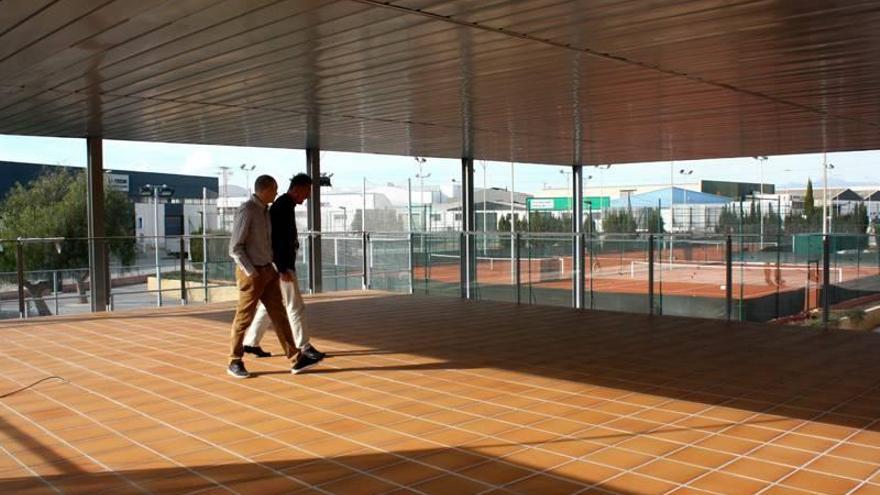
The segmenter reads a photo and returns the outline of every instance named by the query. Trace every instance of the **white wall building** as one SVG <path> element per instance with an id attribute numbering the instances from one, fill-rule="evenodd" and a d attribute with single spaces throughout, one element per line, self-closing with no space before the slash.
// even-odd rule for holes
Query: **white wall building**
<path id="1" fill-rule="evenodd" d="M 180 235 L 188 236 L 201 230 L 203 213 L 205 209 L 201 203 L 192 200 L 182 203 L 178 202 L 170 203 L 160 201 L 156 206 L 152 200 L 148 202 L 141 202 L 135 203 L 135 234 L 138 240 L 138 246 L 144 251 L 152 251 L 154 247 L 154 236 L 160 237 Z M 218 217 L 216 204 L 207 204 L 207 211 L 206 224 L 209 231 L 216 230 Z M 179 253 L 179 239 L 160 239 L 159 248 L 169 253 Z M 188 239 L 185 248 L 189 251 Z"/>

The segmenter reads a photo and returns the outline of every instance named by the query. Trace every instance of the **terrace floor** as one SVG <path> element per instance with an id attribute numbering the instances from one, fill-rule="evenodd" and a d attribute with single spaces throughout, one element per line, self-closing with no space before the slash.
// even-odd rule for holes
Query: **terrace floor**
<path id="1" fill-rule="evenodd" d="M 307 299 L 316 345 L 332 356 L 306 375 L 290 375 L 283 357 L 246 360 L 255 377 L 236 381 L 225 374 L 231 304 L 0 322 L 0 395 L 51 375 L 64 377 L 0 399 L 0 493 L 401 494 L 538 494 L 611 493 L 634 494 L 880 494 L 880 335 L 736 324 L 705 320 L 572 310 L 561 308 L 368 293 L 336 293 Z M 279 345 L 267 336 L 265 347 L 276 351 Z"/>

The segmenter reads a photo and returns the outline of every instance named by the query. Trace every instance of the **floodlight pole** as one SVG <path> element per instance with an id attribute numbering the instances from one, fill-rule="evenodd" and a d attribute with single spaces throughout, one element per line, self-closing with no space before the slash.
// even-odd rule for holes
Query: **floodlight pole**
<path id="1" fill-rule="evenodd" d="M 154 231 L 154 253 L 157 287 L 157 306 L 162 307 L 162 300 L 161 275 L 159 255 L 159 225 L 158 221 L 159 217 L 158 212 L 158 206 L 159 190 L 168 187 L 164 184 L 160 186 L 148 184 L 144 187 L 152 189 L 153 195 L 153 209 Z"/>

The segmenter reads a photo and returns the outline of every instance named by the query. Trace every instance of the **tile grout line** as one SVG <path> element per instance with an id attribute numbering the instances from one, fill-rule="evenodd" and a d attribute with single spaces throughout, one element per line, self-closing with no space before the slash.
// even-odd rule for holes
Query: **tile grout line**
<path id="1" fill-rule="evenodd" d="M 762 411 L 757 415 L 768 413 L 774 409 L 780 407 L 784 405 L 784 403 L 778 403 L 772 404 L 773 408 L 770 409 L 770 411 Z M 775 433 L 779 433 L 781 431 L 774 429 L 768 428 L 764 428 L 759 425 L 747 425 L 763 429 L 769 432 Z M 762 461 L 766 462 L 779 465 L 783 467 L 787 467 L 796 468 L 797 466 L 790 465 L 774 462 L 776 461 Z M 659 426 L 669 425 L 667 423 L 661 423 L 650 420 L 638 419 L 641 421 L 655 423 Z M 796 435 L 805 436 L 822 440 L 827 440 L 823 437 L 821 437 L 810 435 L 806 435 L 794 433 Z M 802 451 L 809 454 L 815 454 L 814 452 L 803 449 L 799 449 L 792 447 L 790 447 L 794 450 Z M 640 411 L 640 413 L 649 410 L 653 409 L 661 406 L 658 405 L 648 408 L 642 405 L 638 406 L 645 408 L 645 411 Z M 575 407 L 582 408 L 588 411 L 595 411 L 595 410 L 580 406 L 570 406 Z M 609 422 L 624 418 L 624 417 L 628 417 L 631 415 L 627 415 L 607 421 Z M 732 423 L 729 427 L 733 427 L 741 425 L 743 423 Z M 781 432 L 782 433 L 792 433 L 791 427 L 788 429 Z M 572 434 L 578 433 L 582 433 L 592 428 L 588 428 L 585 430 L 581 430 L 577 432 L 573 432 Z M 548 415 L 554 419 L 565 419 L 558 416 Z M 598 425 L 589 425 L 585 424 L 585 426 L 595 427 L 596 426 L 600 426 L 606 423 L 601 423 Z M 616 402 L 621 402 L 627 405 L 637 405 L 626 402 L 620 401 L 615 401 Z M 682 398 L 670 399 L 673 400 L 685 400 L 687 397 L 680 397 Z M 728 402 L 732 400 L 738 400 L 741 398 L 734 397 L 730 399 L 729 398 Z M 720 405 L 721 404 L 715 404 L 707 409 L 711 409 Z M 631 433 L 624 430 L 618 430 L 622 433 L 630 434 Z M 722 434 L 717 432 L 710 435 L 709 437 Z M 536 400 L 544 402 L 552 402 L 547 400 L 537 399 Z M 452 394 L 445 392 L 438 392 L 442 394 L 452 395 Z M 794 400 L 801 397 L 797 396 L 790 399 L 790 400 Z M 710 420 L 715 421 L 718 419 L 709 417 Z M 390 380 L 395 382 L 397 381 L 385 378 L 379 378 L 381 379 Z M 614 399 L 601 399 L 603 400 L 614 401 Z M 688 419 L 686 418 L 678 418 L 680 419 L 675 421 L 677 422 L 683 419 Z M 851 459 L 840 457 L 846 460 L 851 461 Z M 412 371 L 408 371 L 408 373 L 417 373 Z M 518 393 L 514 393 L 510 395 L 518 395 Z M 626 395 L 632 395 L 636 393 L 631 393 Z M 803 423 L 807 420 L 803 420 L 801 422 Z M 517 410 L 515 407 L 511 409 Z M 731 437 L 734 438 L 740 438 L 738 437 Z M 193 338 L 192 336 L 187 338 Z M 509 405 L 504 407 L 510 407 Z M 854 462 L 860 462 L 859 460 Z M 860 481 L 855 479 L 853 480 Z M 445 381 L 447 380 L 441 379 Z M 698 391 L 695 393 L 699 393 Z M 670 401 L 666 401 L 665 403 Z M 754 417 L 755 415 L 751 416 Z"/>
<path id="2" fill-rule="evenodd" d="M 29 466 L 20 461 L 17 457 L 12 454 L 0 443 L 0 451 L 7 455 L 12 459 L 20 466 L 32 475 L 37 478 L 48 487 L 55 492 L 63 495 L 63 492 L 40 474 L 34 470 Z"/>
<path id="3" fill-rule="evenodd" d="M 789 473 L 780 477 L 776 480 L 771 482 L 757 493 L 762 493 L 768 489 L 777 486 L 786 479 L 790 477 L 795 473 L 802 470 L 810 472 L 815 472 L 803 469 L 803 466 L 811 464 L 823 454 L 822 453 L 815 453 L 812 459 L 799 467 L 795 467 L 795 469 Z M 822 416 L 831 413 L 835 409 L 855 400 L 879 388 L 880 388 L 880 383 L 869 389 L 864 391 L 863 393 L 837 405 L 831 409 L 817 414 L 813 419 L 817 419 Z M 803 423 L 795 427 L 772 438 L 767 442 L 752 449 L 746 452 L 747 455 L 765 446 L 770 445 L 770 442 L 794 432 L 798 428 L 803 427 Z M 711 471 L 688 482 L 683 486 L 687 486 L 696 481 L 712 473 L 716 472 L 732 463 L 732 461 L 720 466 Z M 855 432 L 852 435 L 859 433 Z M 858 482 L 860 480 L 853 480 Z"/>
<path id="4" fill-rule="evenodd" d="M 113 362 L 99 356 L 97 356 L 81 351 L 74 349 L 76 353 L 77 352 L 110 362 L 115 365 L 118 366 L 123 367 L 130 368 L 143 373 L 147 373 L 142 370 L 139 370 L 135 368 L 132 368 L 128 366 Z M 438 442 L 433 442 L 435 443 L 439 443 L 439 446 L 452 449 L 461 450 L 461 448 L 443 444 Z M 499 460 L 499 461 L 507 463 L 507 462 L 503 460 L 503 458 L 500 459 L 496 457 L 496 458 L 487 457 L 488 460 Z M 467 478 L 465 479 L 470 479 L 471 481 L 475 481 L 481 484 L 486 484 L 486 483 L 479 480 Z M 418 439 L 420 438 L 414 435 L 404 433 L 404 435 L 414 437 L 412 438 Z M 551 454 L 566 457 L 565 455 L 550 451 Z M 572 456 L 566 456 L 569 457 L 569 462 L 573 460 L 577 460 L 579 459 Z M 167 381 L 167 378 L 163 377 L 160 375 L 156 375 L 152 373 L 148 373 L 152 375 L 157 376 L 162 379 L 166 379 Z M 211 375 L 204 375 L 203 373 L 203 375 L 216 380 L 219 379 Z M 367 448 L 371 448 L 375 449 L 376 448 L 368 444 L 364 444 Z M 542 450 L 542 449 L 534 447 L 526 447 L 526 449 L 529 449 L 534 448 L 537 450 Z M 49 356 L 56 360 L 60 360 L 62 359 L 49 355 Z M 441 426 L 446 426 L 449 428 L 459 429 L 455 427 L 449 427 L 449 425 L 445 425 L 441 424 Z M 284 400 L 290 400 L 290 399 L 283 397 L 278 397 Z M 419 419 L 417 416 L 411 415 L 413 419 Z M 416 459 L 411 459 L 407 458 L 408 460 L 412 460 L 416 462 L 420 462 Z M 347 440 L 345 437 L 334 435 L 345 440 Z M 489 435 L 483 435 L 486 437 L 490 437 L 496 438 L 496 437 Z M 377 426 L 384 429 L 389 429 L 379 425 L 375 425 Z M 222 399 L 227 400 L 229 399 L 221 396 L 219 397 Z M 607 467 L 611 467 L 615 469 L 620 469 L 610 465 Z M 43 354 L 47 354 L 40 351 L 35 351 Z M 282 383 L 289 383 L 287 382 L 278 380 Z M 517 426 L 519 426 L 514 423 L 511 423 L 512 425 Z M 448 473 L 451 474 L 455 474 L 457 473 L 451 472 Z M 58 345 L 60 344 L 54 343 L 52 344 L 54 345 Z M 161 361 L 159 361 L 161 363 L 166 364 L 168 364 Z M 142 390 L 144 390 L 151 393 L 153 393 L 145 389 Z M 391 412 L 393 412 L 392 410 L 386 409 L 387 410 Z M 13 345 L 17 345 L 18 347 L 18 344 L 13 343 Z M 341 398 L 352 400 L 344 397 Z M 516 467 L 520 466 L 514 465 L 512 466 Z M 154 359 L 155 361 L 155 358 L 147 358 L 150 359 Z M 341 415 L 346 418 L 348 417 L 343 415 Z M 554 415 L 549 417 L 554 418 Z M 503 442 L 503 439 L 498 440 Z M 435 467 L 436 469 L 436 466 L 428 466 L 431 467 Z M 82 367 L 78 365 L 74 366 L 80 367 Z M 487 456 L 480 455 L 480 456 L 485 457 Z M 586 485 L 587 484 L 581 483 L 578 484 L 582 484 Z M 171 400 L 167 398 L 166 398 L 166 400 Z M 619 418 L 615 418 L 615 420 L 617 419 L 621 419 Z M 143 346 L 146 347 L 151 347 L 149 346 Z M 317 407 L 315 406 L 309 406 L 312 407 Z M 551 432 L 552 433 L 558 435 L 558 434 Z M 627 440 L 625 439 L 620 442 Z M 203 361 L 205 360 L 201 360 L 199 361 Z M 213 394 L 211 395 L 215 395 L 217 394 Z M 287 418 L 283 418 L 281 419 L 285 419 Z M 563 481 L 567 481 L 569 480 L 565 480 Z M 325 412 L 327 412 L 326 409 Z M 307 426 L 309 425 L 304 425 Z M 401 432 L 396 432 L 399 433 Z M 267 437 L 270 438 L 272 437 Z M 595 463 L 598 464 L 600 463 Z"/>
<path id="5" fill-rule="evenodd" d="M 173 399 L 168 398 L 144 388 L 131 385 L 102 373 L 96 372 L 84 367 L 45 353 L 41 351 L 31 351 L 45 354 L 56 361 L 66 362 L 70 365 L 81 368 L 92 373 L 101 375 L 130 387 L 136 388 L 150 394 L 155 395 L 167 401 L 179 404 L 186 408 L 230 425 L 250 431 L 257 436 L 275 441 L 279 443 L 284 444 L 291 448 L 312 454 L 302 447 L 273 438 L 257 431 L 206 412 Z M 119 404 L 159 423 L 167 424 L 173 429 L 189 435 L 194 435 L 177 428 L 160 419 L 155 418 L 132 407 L 111 398 L 90 390 L 90 393 Z M 350 467 L 338 461 L 331 461 L 341 466 L 355 471 L 359 471 L 363 474 L 397 486 L 400 488 L 409 488 L 396 482 L 378 477 L 365 471 Z M 419 461 L 388 451 L 383 451 L 363 442 L 358 442 L 354 441 L 354 443 L 360 443 L 362 447 L 369 449 L 375 450 L 399 457 L 404 460 Z M 311 428 L 318 429 L 312 426 L 272 413 L 267 413 L 277 418 L 289 421 L 300 426 L 306 426 Z M 214 445 L 221 450 L 226 450 L 226 448 L 218 445 L 214 442 L 202 438 L 198 438 L 199 440 L 209 444 Z M 201 392 L 216 396 L 223 400 L 231 400 L 227 398 L 210 392 L 204 392 L 203 390 L 195 389 Z M 337 435 L 331 432 L 325 432 L 332 436 L 344 440 L 350 440 L 341 435 Z M 290 476 L 271 468 L 267 468 L 277 472 L 285 478 Z M 329 494 L 330 493 L 312 485 L 307 486 Z M 139 371 L 168 380 L 167 378 L 140 370 Z M 266 413 L 266 411 L 262 411 L 251 406 L 247 406 L 258 412 Z M 101 359 L 105 359 L 80 351 L 75 351 Z M 250 459 L 230 451 L 234 455 L 250 460 Z M 473 481 L 483 484 L 486 484 L 479 480 L 474 479 Z M 425 464 L 425 466 L 440 469 L 435 466 Z M 117 363 L 113 363 L 118 366 L 123 367 L 128 367 Z M 250 462 L 260 465 L 262 464 L 251 460 Z M 450 474 L 456 474 L 451 471 L 446 471 Z M 13 343 L 11 344 L 21 347 L 19 344 Z M 298 480 L 291 478 L 293 481 L 301 482 Z M 441 444 L 438 446 L 448 447 Z M 418 437 L 413 435 L 413 439 Z M 195 388 L 188 385 L 187 386 L 191 388 Z M 51 345 L 59 345 L 54 343 Z M 12 358 L 20 361 L 17 358 Z"/>
<path id="6" fill-rule="evenodd" d="M 91 461 L 100 466 L 107 472 L 115 475 L 138 490 L 143 493 L 148 493 L 148 491 L 123 475 L 118 473 L 102 462 L 93 457 L 67 441 L 59 437 L 41 425 L 14 409 L 10 406 L 0 401 L 0 405 L 13 413 L 29 422 L 44 432 L 44 433 L 65 445 L 69 448 L 78 452 Z"/>
<path id="7" fill-rule="evenodd" d="M 701 441 L 711 437 L 717 435 L 717 433 L 711 433 L 701 440 Z M 739 475 L 734 474 L 733 476 L 741 477 L 747 479 L 753 479 L 747 476 Z M 717 406 L 716 404 L 712 404 L 707 407 L 708 410 Z M 622 416 L 614 418 L 613 421 L 629 416 L 630 415 L 625 415 L 627 416 Z M 625 441 L 630 438 L 626 438 L 613 445 L 616 445 Z M 738 424 L 732 424 L 728 427 L 730 428 L 740 425 Z M 687 447 L 693 444 L 685 444 L 681 447 Z M 538 450 L 544 450 L 536 447 L 526 447 L 529 448 L 534 448 Z M 615 466 L 607 466 L 616 469 L 620 469 Z M 677 422 L 683 420 L 688 418 L 680 418 Z M 589 430 L 596 426 L 591 425 L 590 428 L 586 428 Z M 549 415 L 552 418 L 558 418 L 560 417 Z M 755 481 L 763 482 L 763 480 L 755 479 Z M 622 430 L 619 431 L 626 433 L 630 436 L 629 433 Z M 571 460 L 578 460 L 582 458 L 574 458 Z M 668 424 L 660 424 L 659 426 L 661 427 Z M 670 399 L 670 401 L 678 400 L 678 398 L 674 399 Z M 651 476 L 647 475 L 641 475 L 647 477 L 651 478 Z M 633 451 L 635 453 L 642 454 L 641 452 Z M 737 398 L 732 398 L 729 400 L 737 400 Z M 648 409 L 652 409 L 659 406 L 655 406 Z M 755 414 L 763 414 L 763 410 L 762 412 Z M 557 434 L 554 432 L 550 432 L 548 433 Z M 558 454 L 555 452 L 551 452 L 549 453 Z M 666 481 L 658 478 L 657 479 L 662 481 Z M 201 361 L 208 362 L 205 360 L 200 360 Z M 604 450 L 605 447 L 599 450 Z M 149 348 L 151 346 L 145 346 Z M 287 381 L 282 383 L 288 383 Z M 153 339 L 158 339 L 157 337 Z M 589 462 L 594 462 L 593 460 Z M 596 464 L 601 464 L 600 462 Z M 114 338 L 116 337 L 111 337 Z M 155 349 L 157 348 L 152 348 Z M 613 420 L 608 420 L 611 421 Z M 785 466 L 788 467 L 790 466 Z"/>
<path id="8" fill-rule="evenodd" d="M 555 416 L 550 416 L 553 417 Z"/>
<path id="9" fill-rule="evenodd" d="M 240 493 L 216 480 L 195 471 L 189 467 L 182 464 L 166 455 L 161 453 L 121 432 L 90 417 L 88 415 L 69 405 L 59 401 L 38 390 L 34 390 L 34 392 L 59 405 L 79 415 L 88 419 L 102 428 L 111 432 L 148 451 L 185 469 L 191 473 L 196 475 L 220 487 L 235 493 Z M 43 370 L 21 360 L 11 356 L 6 356 L 9 358 L 19 362 L 26 366 L 39 371 Z M 92 394 L 91 390 L 84 388 L 73 382 L 69 382 L 69 385 L 76 387 L 86 393 Z M 172 429 L 176 429 L 173 425 L 169 425 Z M 82 474 L 88 475 L 87 472 Z"/>

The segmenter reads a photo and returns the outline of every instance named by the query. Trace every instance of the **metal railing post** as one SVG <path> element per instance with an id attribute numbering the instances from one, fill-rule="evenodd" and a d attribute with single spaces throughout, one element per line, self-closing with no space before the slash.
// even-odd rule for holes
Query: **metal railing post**
<path id="1" fill-rule="evenodd" d="M 109 265 L 110 255 L 111 251 L 109 242 L 105 239 L 101 241 L 103 246 L 104 255 L 104 259 L 106 263 L 105 279 L 106 295 L 106 300 L 108 305 L 112 294 L 112 275 L 111 270 Z"/>
<path id="2" fill-rule="evenodd" d="M 54 314 L 57 315 L 59 314 L 59 298 L 58 271 L 53 269 L 53 280 L 54 302 Z"/>
<path id="3" fill-rule="evenodd" d="M 414 235 L 411 231 L 408 235 L 408 261 L 409 273 L 408 277 L 409 283 L 409 294 L 414 294 Z"/>
<path id="4" fill-rule="evenodd" d="M 592 225 L 592 214 L 590 217 L 590 229 L 587 235 L 587 246 L 589 257 L 589 262 L 590 264 L 588 269 L 590 274 L 589 283 L 589 309 L 595 309 L 593 285 L 593 274 L 592 272 L 594 264 L 594 258 L 595 254 L 593 245 L 594 241 Z"/>
<path id="5" fill-rule="evenodd" d="M 369 240 L 367 232 L 362 232 L 362 268 L 363 272 L 362 279 L 362 290 L 368 290 L 369 288 L 368 258 L 368 250 Z"/>
<path id="6" fill-rule="evenodd" d="M 181 295 L 180 293 L 181 301 L 181 305 L 186 305 L 188 302 L 187 297 L 186 274 L 186 264 L 185 241 L 184 236 L 179 237 L 179 257 L 180 265 Z"/>
<path id="7" fill-rule="evenodd" d="M 521 305 L 521 234 L 517 232 L 515 233 L 514 248 L 514 264 L 515 262 L 514 270 L 516 297 L 516 303 Z"/>
<path id="8" fill-rule="evenodd" d="M 19 318 L 27 318 L 24 290 L 24 261 L 23 246 L 20 239 L 16 241 L 16 257 L 17 279 L 17 286 L 19 309 Z"/>
<path id="9" fill-rule="evenodd" d="M 732 259 L 732 236 L 728 235 L 726 239 L 725 256 L 725 288 L 726 318 L 728 322 L 732 320 L 732 316 L 733 305 L 732 296 L 733 268 Z"/>
<path id="10" fill-rule="evenodd" d="M 648 240 L 649 244 L 648 249 L 648 292 L 649 312 L 650 316 L 655 314 L 654 275 L 654 236 L 650 235 Z"/>
<path id="11" fill-rule="evenodd" d="M 577 232 L 572 235 L 573 247 L 572 271 L 573 289 L 573 308 L 578 309 L 583 309 L 585 301 L 584 288 L 584 257 L 583 236 L 583 232 L 577 233 Z"/>
<path id="12" fill-rule="evenodd" d="M 830 314 L 830 236 L 826 234 L 823 238 L 823 278 L 822 301 L 822 322 L 823 328 L 827 330 L 828 328 Z"/>
<path id="13" fill-rule="evenodd" d="M 202 263 L 202 277 L 203 289 L 204 293 L 203 295 L 204 303 L 209 303 L 208 272 L 208 245 L 207 238 L 204 234 L 202 237 L 202 254 L 203 258 Z"/>
<path id="14" fill-rule="evenodd" d="M 162 282 L 161 267 L 159 257 L 159 246 L 158 248 L 159 238 L 157 233 L 156 242 L 154 243 L 155 253 L 154 258 L 155 262 L 155 266 L 157 290 L 157 307 L 162 307 L 163 303 L 162 294 Z"/>

